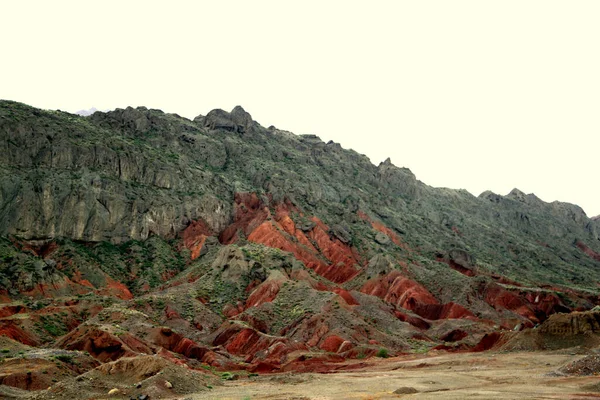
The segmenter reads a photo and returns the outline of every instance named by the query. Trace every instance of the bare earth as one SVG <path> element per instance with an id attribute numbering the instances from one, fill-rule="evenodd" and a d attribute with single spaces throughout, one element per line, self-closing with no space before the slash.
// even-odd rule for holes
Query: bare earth
<path id="1" fill-rule="evenodd" d="M 190 399 L 287 399 L 292 400 L 365 399 L 496 399 L 600 399 L 600 376 L 578 377 L 557 376 L 552 373 L 565 364 L 583 356 L 569 354 L 530 352 L 506 354 L 480 353 L 447 354 L 424 356 L 409 356 L 392 358 L 385 360 L 373 360 L 370 366 L 352 371 L 327 374 L 282 374 L 261 376 L 247 380 L 229 381 L 223 386 L 214 388 L 210 392 L 186 397 Z M 404 387 L 416 389 L 419 393 L 407 394 L 393 394 L 396 390 Z"/>

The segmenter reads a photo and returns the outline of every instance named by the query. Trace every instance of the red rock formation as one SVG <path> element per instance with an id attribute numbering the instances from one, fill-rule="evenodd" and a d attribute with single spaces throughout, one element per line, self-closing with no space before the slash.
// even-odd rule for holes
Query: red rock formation
<path id="1" fill-rule="evenodd" d="M 395 312 L 394 310 L 394 315 L 400 320 L 404 322 L 406 322 L 417 328 L 422 330 L 426 330 L 430 328 L 431 324 L 424 320 L 420 318 L 406 314 L 396 310 Z"/>
<path id="2" fill-rule="evenodd" d="M 377 221 L 373 221 L 368 215 L 363 212 L 359 210 L 357 213 L 358 217 L 370 223 L 372 228 L 388 236 L 393 243 L 403 248 L 408 250 L 408 246 L 402 242 L 399 236 L 393 231 L 382 223 Z"/>
<path id="3" fill-rule="evenodd" d="M 271 368 L 279 365 L 284 356 L 294 351 L 308 349 L 306 345 L 302 343 L 291 343 L 288 338 L 271 336 L 238 324 L 232 324 L 226 323 L 221 327 L 219 332 L 213 341 L 213 345 L 218 346 L 223 346 L 229 353 L 240 356 L 246 356 L 246 362 L 267 362 L 269 366 L 261 365 L 260 368 Z"/>
<path id="4" fill-rule="evenodd" d="M 532 309 L 527 303 L 525 299 L 497 284 L 491 284 L 486 287 L 484 295 L 485 301 L 497 310 L 506 309 L 514 312 L 517 314 L 537 323 L 539 320 Z"/>
<path id="5" fill-rule="evenodd" d="M 315 270 L 318 274 L 336 283 L 344 283 L 356 276 L 359 271 L 353 265 L 360 264 L 358 255 L 354 249 L 329 235 L 329 228 L 315 216 L 310 219 L 315 223 L 315 227 L 309 232 L 308 237 L 316 243 L 321 254 L 330 261 L 330 265 L 324 266 L 318 266 Z"/>
<path id="6" fill-rule="evenodd" d="M 440 337 L 440 341 L 441 340 L 445 342 L 454 342 L 459 341 L 463 339 L 468 336 L 468 333 L 463 330 L 459 329 L 454 329 Z"/>
<path id="7" fill-rule="evenodd" d="M 295 208 L 288 202 L 276 205 L 275 218 L 271 216 L 270 211 L 254 193 L 236 193 L 235 198 L 235 211 L 234 222 L 223 231 L 219 236 L 221 243 L 227 244 L 235 242 L 240 231 L 251 241 L 292 253 L 299 260 L 322 276 L 336 283 L 343 283 L 357 275 L 358 271 L 353 265 L 359 264 L 357 254 L 351 247 L 332 237 L 328 233 L 328 227 L 315 217 L 311 218 L 316 225 L 307 235 L 296 227 L 294 222 L 288 213 Z"/>
<path id="8" fill-rule="evenodd" d="M 255 307 L 265 303 L 273 301 L 279 292 L 282 282 L 275 280 L 269 279 L 261 284 L 252 291 L 246 302 L 246 308 Z"/>
<path id="9" fill-rule="evenodd" d="M 248 236 L 248 240 L 252 242 L 258 243 L 292 253 L 294 257 L 301 261 L 309 268 L 317 270 L 326 268 L 326 264 L 321 260 L 317 256 L 311 249 L 299 243 L 294 243 L 286 236 L 285 232 L 279 229 L 276 224 L 271 221 L 265 221 Z"/>
<path id="10" fill-rule="evenodd" d="M 164 310 L 166 319 L 169 320 L 178 319 L 182 319 L 179 313 L 169 305 L 167 305 Z"/>
<path id="11" fill-rule="evenodd" d="M 236 193 L 234 197 L 234 222 L 226 228 L 219 236 L 219 241 L 223 244 L 230 244 L 236 242 L 238 238 L 238 231 L 242 231 L 246 237 L 259 226 L 264 221 L 270 216 L 270 211 L 262 202 L 255 193 Z"/>
<path id="12" fill-rule="evenodd" d="M 474 318 L 473 314 L 465 308 L 455 303 L 440 304 L 436 298 L 426 289 L 421 285 L 414 281 L 401 275 L 400 271 L 393 271 L 381 277 L 368 280 L 363 286 L 360 291 L 367 294 L 376 296 L 393 305 L 410 310 L 422 317 L 428 319 L 433 320 L 449 318 Z M 418 326 L 425 326 L 417 321 L 413 321 Z"/>
<path id="13" fill-rule="evenodd" d="M 0 336 L 5 336 L 18 342 L 31 346 L 39 346 L 39 339 L 30 333 L 25 331 L 18 326 L 17 325 L 15 320 L 0 320 Z"/>
<path id="14" fill-rule="evenodd" d="M 120 282 L 116 281 L 111 278 L 107 276 L 106 279 L 106 286 L 96 291 L 97 294 L 102 295 L 106 295 L 115 297 L 124 300 L 129 300 L 133 298 L 133 296 L 129 290 L 125 285 Z"/>
<path id="15" fill-rule="evenodd" d="M 368 358 L 374 356 L 378 350 L 374 348 L 368 347 L 356 347 L 346 351 L 339 354 L 346 359 Z"/>
<path id="16" fill-rule="evenodd" d="M 340 296 L 348 305 L 359 305 L 359 304 L 351 294 L 347 290 L 339 288 L 335 288 L 334 287 L 333 292 Z"/>
<path id="17" fill-rule="evenodd" d="M 0 318 L 5 318 L 11 316 L 15 314 L 20 314 L 27 313 L 28 309 L 24 306 L 20 305 L 12 305 L 8 306 L 2 307 L 0 309 Z"/>
<path id="18" fill-rule="evenodd" d="M 335 370 L 335 364 L 342 363 L 345 359 L 340 355 L 328 353 L 329 354 L 315 355 L 301 355 L 282 366 L 281 371 L 286 372 L 306 372 L 321 373 Z"/>
<path id="19" fill-rule="evenodd" d="M 568 312 L 570 311 L 561 301 L 557 294 L 549 292 L 527 292 L 524 297 L 530 304 L 539 320 L 542 321 L 552 314 L 559 312 Z"/>
<path id="20" fill-rule="evenodd" d="M 265 361 L 259 361 L 257 362 L 252 364 L 250 368 L 247 368 L 249 372 L 262 374 L 276 372 L 280 370 L 280 365 L 278 364 Z"/>
<path id="21" fill-rule="evenodd" d="M 499 332 L 490 332 L 492 333 L 485 334 L 478 344 L 474 346 L 471 350 L 473 352 L 479 352 L 489 350 L 498 345 L 499 345 L 505 341 L 503 333 Z"/>
<path id="22" fill-rule="evenodd" d="M 182 232 L 183 242 L 185 247 L 191 251 L 191 259 L 193 260 L 197 259 L 200 255 L 205 242 L 208 237 L 214 235 L 210 228 L 203 220 L 199 219 L 199 220 L 194 221 Z"/>
<path id="23" fill-rule="evenodd" d="M 236 316 L 243 312 L 243 308 L 242 307 L 238 307 L 231 304 L 227 304 L 223 307 L 222 311 L 223 315 L 228 318 L 231 318 Z"/>
<path id="24" fill-rule="evenodd" d="M 86 326 L 73 330 L 57 342 L 57 347 L 69 350 L 77 350 L 86 351 L 94 358 L 102 362 L 113 360 L 126 356 L 133 356 L 137 353 L 130 348 L 118 337 L 108 332 L 93 326 Z M 148 354 L 152 353 L 151 349 L 146 347 L 144 352 Z"/>
<path id="25" fill-rule="evenodd" d="M 600 261 L 600 254 L 596 252 L 590 248 L 584 243 L 582 241 L 578 240 L 575 245 L 587 255 L 597 261 Z"/>
<path id="26" fill-rule="evenodd" d="M 439 304 L 436 298 L 426 289 L 421 285 L 416 282 L 401 275 L 400 271 L 393 271 L 381 277 L 368 280 L 363 286 L 360 291 L 363 293 L 376 296 L 381 298 L 385 301 L 400 307 L 412 310 L 415 304 Z"/>
<path id="27" fill-rule="evenodd" d="M 341 350 L 340 349 L 345 342 L 347 342 L 346 340 L 336 335 L 330 335 L 322 341 L 321 345 L 319 346 L 321 350 L 323 350 L 329 352 L 337 353 Z"/>
<path id="28" fill-rule="evenodd" d="M 464 275 L 469 276 L 471 277 L 476 275 L 475 271 L 460 264 L 456 262 L 456 261 L 440 255 L 436 257 L 436 261 L 447 264 L 450 267 L 456 271 Z"/>
<path id="29" fill-rule="evenodd" d="M 55 364 L 55 361 L 38 358 L 27 359 L 19 358 L 13 358 L 0 364 L 0 385 L 5 385 L 25 390 L 34 391 L 44 390 L 53 385 L 57 378 L 67 376 L 75 376 L 79 374 L 61 363 Z M 92 367 L 97 365 L 89 365 Z"/>
<path id="30" fill-rule="evenodd" d="M 66 293 L 73 294 L 84 294 L 90 292 L 89 288 L 83 286 L 74 282 L 64 275 L 60 280 L 55 279 L 51 283 L 43 282 L 36 284 L 30 291 L 22 291 L 21 295 L 34 298 L 51 298 L 60 296 Z"/>
<path id="31" fill-rule="evenodd" d="M 8 294 L 7 290 L 5 289 L 0 289 L 0 304 L 4 303 L 8 303 L 12 302 L 12 300 Z"/>
<path id="32" fill-rule="evenodd" d="M 475 276 L 475 272 L 474 271 L 463 266 L 459 264 L 452 260 L 448 260 L 448 265 L 453 269 L 463 274 L 463 275 L 470 276 L 470 277 Z"/>
<path id="33" fill-rule="evenodd" d="M 245 322 L 251 326 L 253 328 L 260 332 L 265 333 L 268 331 L 268 326 L 266 322 L 257 318 L 257 317 L 247 314 L 242 314 L 237 318 L 241 321 Z"/>
<path id="34" fill-rule="evenodd" d="M 477 318 L 468 310 L 462 306 L 453 302 L 445 303 L 447 304 L 427 304 L 419 303 L 415 300 L 410 300 L 407 308 L 424 318 L 432 320 L 447 319 L 458 319 L 462 318 L 475 319 Z"/>

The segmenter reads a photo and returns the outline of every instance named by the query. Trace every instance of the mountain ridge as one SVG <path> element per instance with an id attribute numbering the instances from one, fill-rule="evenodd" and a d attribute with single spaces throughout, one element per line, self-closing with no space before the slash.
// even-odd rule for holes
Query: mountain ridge
<path id="1" fill-rule="evenodd" d="M 145 107 L 118 109 L 85 117 L 57 111 L 43 111 L 19 103 L 1 101 L 0 110 L 0 298 L 0 334 L 29 345 L 87 352 L 100 363 L 147 353 L 190 365 L 207 364 L 216 368 L 268 372 L 327 368 L 343 359 L 436 348 L 449 350 L 488 349 L 500 331 L 535 326 L 557 313 L 590 309 L 599 303 L 600 219 L 587 217 L 579 206 L 558 202 L 547 203 L 516 188 L 504 197 L 487 190 L 477 197 L 464 190 L 431 187 L 418 180 L 409 169 L 395 166 L 389 158 L 375 166 L 365 155 L 313 135 L 299 135 L 259 124 L 240 106 L 230 112 L 215 110 L 191 120 Z"/>

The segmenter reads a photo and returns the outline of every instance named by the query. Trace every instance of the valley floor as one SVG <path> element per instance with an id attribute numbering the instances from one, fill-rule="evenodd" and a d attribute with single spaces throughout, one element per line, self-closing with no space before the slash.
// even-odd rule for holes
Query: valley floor
<path id="1" fill-rule="evenodd" d="M 248 380 L 230 381 L 208 393 L 187 397 L 195 400 L 200 399 L 238 400 L 249 399 L 325 400 L 332 399 L 463 399 L 589 399 L 600 398 L 600 376 L 579 377 L 559 376 L 553 372 L 569 362 L 582 357 L 573 353 L 524 352 L 520 353 L 471 353 L 397 357 L 383 360 L 369 360 L 369 365 L 352 371 L 327 374 L 285 374 L 267 375 Z M 410 394 L 393 394 L 400 388 L 412 388 L 419 392 Z"/>

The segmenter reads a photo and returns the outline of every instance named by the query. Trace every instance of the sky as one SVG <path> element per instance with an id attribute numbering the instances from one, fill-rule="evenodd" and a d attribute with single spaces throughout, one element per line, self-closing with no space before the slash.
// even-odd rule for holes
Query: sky
<path id="1" fill-rule="evenodd" d="M 600 186 L 598 180 L 600 134 L 600 1 L 486 1 L 482 0 L 400 1 L 230 1 L 34 1 L 20 0 L 0 4 L 0 36 L 2 40 L 0 67 L 0 98 L 24 102 L 37 107 L 74 112 L 83 109 L 146 106 L 192 118 L 218 107 L 227 110 L 241 104 L 263 127 L 272 125 L 299 134 L 315 134 L 367 155 L 375 165 L 389 157 L 395 165 L 410 168 L 420 180 L 434 187 L 464 188 L 476 196 L 487 189 L 505 195 L 515 187 L 549 201 L 559 200 L 579 204 L 589 216 L 600 215 Z"/>

